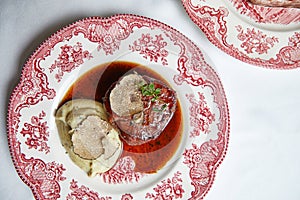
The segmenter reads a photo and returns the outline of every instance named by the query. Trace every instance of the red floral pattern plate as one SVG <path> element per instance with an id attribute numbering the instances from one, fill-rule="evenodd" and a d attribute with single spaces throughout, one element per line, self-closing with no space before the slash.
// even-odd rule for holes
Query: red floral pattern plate
<path id="1" fill-rule="evenodd" d="M 16 169 L 20 177 L 31 189 L 36 199 L 99 199 L 103 200 L 158 199 L 202 199 L 211 187 L 214 180 L 216 171 L 226 153 L 229 136 L 229 115 L 227 101 L 222 85 L 207 56 L 185 36 L 167 25 L 148 18 L 132 15 L 117 15 L 109 18 L 92 17 L 78 21 L 60 30 L 45 41 L 33 54 L 24 66 L 21 78 L 11 97 L 8 113 L 8 139 L 12 158 Z M 145 174 L 135 171 L 135 161 L 129 156 L 120 158 L 114 167 L 107 172 L 90 178 L 74 164 L 70 160 L 60 142 L 54 119 L 55 110 L 67 90 L 77 77 L 94 67 L 100 64 L 117 60 L 136 62 L 148 67 L 161 74 L 177 90 L 183 111 L 184 125 L 184 135 L 176 153 L 166 166 L 154 174 Z"/>
<path id="2" fill-rule="evenodd" d="M 183 5 L 193 22 L 197 24 L 200 29 L 205 33 L 210 41 L 219 48 L 228 54 L 244 62 L 263 67 L 277 69 L 291 69 L 300 67 L 300 9 L 292 8 L 265 7 L 249 3 L 248 0 L 223 0 L 219 1 L 203 0 L 182 0 Z"/>

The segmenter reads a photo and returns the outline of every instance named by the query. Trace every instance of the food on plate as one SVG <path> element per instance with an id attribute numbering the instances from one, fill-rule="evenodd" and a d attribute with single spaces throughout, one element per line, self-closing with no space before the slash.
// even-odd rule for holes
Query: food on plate
<path id="1" fill-rule="evenodd" d="M 180 102 L 178 100 L 175 91 L 171 89 L 168 83 L 161 75 L 150 69 L 137 63 L 122 61 L 116 61 L 96 66 L 82 75 L 71 85 L 59 104 L 59 109 L 66 103 L 81 99 L 90 99 L 92 109 L 86 109 L 86 115 L 90 115 L 86 121 L 80 125 L 79 129 L 74 136 L 73 140 L 78 148 L 77 154 L 69 150 L 69 155 L 77 160 L 79 156 L 73 157 L 79 154 L 86 159 L 81 158 L 81 162 L 88 159 L 92 159 L 102 153 L 102 149 L 91 150 L 87 153 L 80 148 L 81 140 L 88 140 L 89 135 L 94 134 L 85 134 L 86 130 L 90 128 L 89 124 L 100 119 L 94 115 L 100 116 L 100 118 L 110 124 L 118 134 L 122 144 L 122 150 L 118 149 L 116 155 L 117 162 L 123 158 L 129 156 L 134 160 L 135 164 L 134 170 L 137 172 L 148 173 L 155 173 L 167 164 L 176 153 L 180 145 L 183 134 L 183 120 Z M 140 139 L 138 132 L 134 132 L 130 136 L 121 129 L 127 130 L 129 122 L 134 122 L 136 128 L 143 128 L 142 122 L 153 121 L 150 112 L 157 117 L 164 117 L 160 121 L 156 122 L 160 127 L 160 133 L 153 131 L 144 135 L 144 140 Z M 77 117 L 70 118 L 70 116 L 77 116 L 76 112 L 72 112 L 75 114 L 69 116 L 67 121 L 70 125 L 66 126 L 66 122 L 57 122 L 64 128 L 69 127 L 75 127 L 81 119 Z M 110 103 L 110 94 L 114 88 L 116 93 L 112 96 L 113 108 L 118 115 L 113 113 Z M 90 170 L 88 163 L 84 162 L 84 167 L 86 172 Z M 72 146 L 72 140 L 68 138 L 66 145 Z M 124 92 L 118 98 L 117 90 Z M 119 150 L 122 151 L 121 156 L 117 156 Z M 124 93 L 131 98 L 126 100 Z M 143 106 L 149 105 L 148 111 Z M 129 84 L 126 89 L 124 82 Z M 127 116 L 132 116 L 132 120 Z M 114 147 L 110 149 L 114 152 Z M 153 127 L 154 130 L 159 128 Z M 79 136 L 80 140 L 76 141 Z M 66 129 L 70 132 L 70 128 Z"/>
<path id="2" fill-rule="evenodd" d="M 165 84 L 158 80 L 148 76 L 143 76 L 135 72 L 131 74 L 127 74 L 119 79 L 110 92 L 106 100 L 109 100 L 109 104 L 111 112 L 111 119 L 123 133 L 122 136 L 125 141 L 130 145 L 139 145 L 145 143 L 158 137 L 168 124 L 172 117 L 176 109 L 176 104 L 177 100 L 176 96 L 176 92 Z"/>
<path id="3" fill-rule="evenodd" d="M 260 5 L 265 6 L 284 7 L 289 7 L 300 8 L 300 0 L 249 0 L 251 3 Z"/>
<path id="4" fill-rule="evenodd" d="M 71 100 L 63 104 L 56 112 L 55 119 L 62 144 L 66 150 L 73 162 L 86 172 L 90 176 L 94 177 L 97 173 L 101 173 L 109 170 L 115 164 L 122 152 L 122 143 L 119 137 L 119 131 L 110 124 L 107 120 L 107 114 L 102 104 L 93 100 L 85 99 L 77 99 L 75 100 Z"/>

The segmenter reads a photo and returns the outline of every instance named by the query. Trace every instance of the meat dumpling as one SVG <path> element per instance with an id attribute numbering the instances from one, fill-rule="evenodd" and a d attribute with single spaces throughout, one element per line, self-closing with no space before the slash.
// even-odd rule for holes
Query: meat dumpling
<path id="1" fill-rule="evenodd" d="M 176 109 L 177 98 L 176 97 L 176 92 L 165 84 L 158 80 L 147 76 L 143 76 L 137 73 L 133 73 L 124 76 L 116 83 L 107 96 L 105 105 L 107 106 L 111 113 L 110 121 L 116 124 L 121 131 L 122 131 L 121 136 L 129 145 L 139 145 L 145 143 L 158 137 L 170 121 Z"/>

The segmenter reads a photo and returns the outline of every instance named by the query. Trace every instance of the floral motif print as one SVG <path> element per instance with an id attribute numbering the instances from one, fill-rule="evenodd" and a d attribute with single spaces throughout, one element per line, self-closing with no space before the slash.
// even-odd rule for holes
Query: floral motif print
<path id="1" fill-rule="evenodd" d="M 252 53 L 254 53 L 254 51 L 259 54 L 266 54 L 270 48 L 274 46 L 275 44 L 279 42 L 279 39 L 273 36 L 274 37 L 267 37 L 267 35 L 262 33 L 259 29 L 257 32 L 254 28 L 251 29 L 249 28 L 248 27 L 246 33 L 243 29 L 239 24 L 236 28 L 239 33 L 237 37 L 240 41 L 242 41 L 241 47 L 249 54 Z"/>
<path id="2" fill-rule="evenodd" d="M 119 160 L 113 168 L 106 172 L 101 174 L 102 177 L 104 182 L 107 183 L 112 184 L 117 184 L 134 182 L 138 182 L 144 175 L 143 173 L 137 172 L 134 171 L 135 165 L 135 163 L 133 159 L 129 156 L 125 156 Z"/>
<path id="3" fill-rule="evenodd" d="M 85 59 L 91 59 L 92 57 L 91 53 L 88 52 L 90 51 L 84 51 L 80 42 L 78 42 L 73 46 L 71 46 L 66 44 L 61 47 L 61 52 L 58 57 L 58 60 L 55 60 L 54 64 L 51 65 L 50 70 L 51 74 L 57 67 L 57 71 L 59 71 L 55 74 L 55 78 L 60 82 L 65 72 L 70 72 L 76 68 L 83 64 Z"/>
<path id="4" fill-rule="evenodd" d="M 289 38 L 289 46 L 296 47 L 300 48 L 300 32 L 295 32 L 295 34 Z"/>
<path id="5" fill-rule="evenodd" d="M 300 12 L 296 9 L 291 8 L 275 7 L 271 7 L 253 4 L 249 1 L 241 0 L 228 0 L 228 1 L 232 2 L 233 5 L 240 14 L 243 15 L 247 16 L 252 19 L 259 23 L 281 24 L 285 24 L 296 23 L 300 21 Z M 292 11 L 289 9 L 293 9 Z"/>
<path id="6" fill-rule="evenodd" d="M 29 148 L 30 149 L 34 148 L 38 150 L 39 151 L 44 151 L 46 154 L 50 152 L 50 148 L 47 144 L 48 139 L 49 135 L 47 123 L 44 119 L 46 115 L 44 111 L 43 111 L 37 116 L 32 116 L 31 119 L 31 123 L 25 123 L 23 128 L 20 133 L 24 136 L 28 136 L 26 142 L 25 142 Z"/>
<path id="7" fill-rule="evenodd" d="M 15 100 L 12 105 L 15 109 L 13 111 L 16 116 L 19 115 L 20 110 L 31 105 L 35 105 L 41 101 L 43 101 L 44 97 L 50 100 L 54 98 L 56 94 L 55 90 L 49 87 L 48 77 L 47 76 L 44 71 L 40 66 L 40 60 L 36 59 L 36 60 L 27 63 L 28 67 L 24 69 L 23 74 L 22 81 L 19 86 L 18 91 L 19 92 L 15 94 Z"/>
<path id="8" fill-rule="evenodd" d="M 34 85 L 32 81 L 33 80 L 25 80 L 23 83 L 23 85 L 21 89 L 21 93 L 24 94 L 26 94 L 31 93 L 29 92 L 33 89 Z"/>
<path id="9" fill-rule="evenodd" d="M 164 40 L 161 34 L 159 35 L 155 35 L 155 39 L 148 33 L 146 34 L 142 34 L 142 37 L 134 42 L 132 46 L 130 44 L 129 47 L 130 50 L 139 52 L 146 59 L 150 58 L 150 61 L 158 62 L 159 61 L 164 65 L 168 65 L 168 63 L 166 57 L 168 56 L 168 52 L 164 47 L 168 44 Z"/>
<path id="10" fill-rule="evenodd" d="M 200 199 L 208 192 L 207 188 L 210 187 L 213 181 L 215 171 L 215 167 L 216 167 L 214 163 L 220 158 L 222 150 L 224 147 L 224 142 L 223 137 L 219 134 L 217 140 L 210 140 L 204 143 L 200 147 L 196 144 L 192 144 L 192 149 L 185 149 L 184 154 L 183 152 L 184 159 L 183 163 L 187 165 L 190 169 L 190 173 L 191 182 L 195 189 L 192 193 L 193 199 Z"/>
<path id="11" fill-rule="evenodd" d="M 280 61 L 284 64 L 286 65 L 286 64 L 290 65 L 291 64 L 300 64 L 300 33 L 296 32 L 294 32 L 296 33 L 289 38 L 288 46 L 284 47 L 280 50 L 280 60 L 273 60 L 276 62 Z"/>
<path id="12" fill-rule="evenodd" d="M 147 193 L 145 197 L 146 199 L 163 200 L 168 200 L 181 199 L 183 195 L 184 191 L 185 192 L 182 186 L 182 179 L 180 178 L 181 174 L 178 170 L 171 179 L 170 177 L 166 180 L 161 181 L 161 184 L 156 184 L 158 185 L 154 188 L 153 189 L 155 192 L 155 194 L 151 193 Z"/>
<path id="13" fill-rule="evenodd" d="M 42 161 L 38 159 L 30 158 L 31 159 L 22 158 L 23 163 L 21 167 L 22 167 L 26 177 L 27 177 L 31 185 L 37 189 L 36 192 L 41 197 L 44 199 L 56 199 L 60 198 L 60 187 L 59 183 L 60 181 L 64 181 L 66 179 L 62 174 L 64 170 L 65 170 L 61 164 L 58 164 L 54 162 L 47 163 L 47 164 Z"/>
<path id="14" fill-rule="evenodd" d="M 192 148 L 190 149 L 186 149 L 183 155 L 185 159 L 184 164 L 185 164 L 190 168 L 194 168 L 199 170 L 198 173 L 199 171 L 198 177 L 203 179 L 202 180 L 203 184 L 207 183 L 206 182 L 205 180 L 209 177 L 209 169 L 206 165 L 206 163 L 207 163 L 214 160 L 214 159 L 218 154 L 218 149 L 214 143 L 210 142 L 211 143 L 208 143 L 202 147 L 198 147 L 197 144 L 192 144 Z"/>
<path id="15" fill-rule="evenodd" d="M 287 50 L 283 55 L 284 58 L 288 58 L 286 59 L 289 60 L 290 63 L 300 63 L 300 32 L 295 32 L 295 34 L 291 37 L 289 39 L 289 46 L 285 48 L 291 50 Z"/>
<path id="16" fill-rule="evenodd" d="M 121 200 L 133 200 L 133 198 L 131 194 L 126 194 L 122 195 L 122 196 Z"/>
<path id="17" fill-rule="evenodd" d="M 193 128 L 194 127 L 190 135 L 190 137 L 194 137 L 198 136 L 202 133 L 201 132 L 205 133 L 209 133 L 209 127 L 215 119 L 215 116 L 210 110 L 206 103 L 204 95 L 199 92 L 198 91 L 199 99 L 200 100 L 196 100 L 194 94 L 187 94 L 186 96 L 189 101 L 192 105 L 189 109 L 190 113 L 190 124 Z"/>
<path id="18" fill-rule="evenodd" d="M 120 19 L 112 21 L 108 20 L 104 22 L 99 24 L 97 20 L 90 24 L 82 30 L 79 29 L 79 32 L 83 33 L 90 41 L 98 43 L 97 51 L 98 50 L 99 52 L 102 48 L 103 49 L 106 55 L 113 55 L 116 50 L 118 50 L 121 44 L 121 41 L 126 39 L 132 32 L 131 27 L 129 27 L 129 24 L 127 20 L 121 19 Z"/>
<path id="19" fill-rule="evenodd" d="M 91 190 L 88 187 L 84 186 L 79 187 L 77 184 L 77 181 L 73 180 L 72 180 L 70 184 L 70 190 L 72 191 L 71 193 L 67 195 L 66 200 L 112 200 L 112 197 L 107 197 L 109 196 L 103 197 L 99 197 L 98 193 Z"/>

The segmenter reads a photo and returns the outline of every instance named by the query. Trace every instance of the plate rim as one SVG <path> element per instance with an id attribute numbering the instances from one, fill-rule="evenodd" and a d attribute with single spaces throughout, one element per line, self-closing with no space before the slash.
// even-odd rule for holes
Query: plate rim
<path id="1" fill-rule="evenodd" d="M 299 60 L 296 64 L 285 66 L 280 66 L 277 64 L 268 63 L 273 59 L 273 60 L 277 57 L 273 57 L 269 59 L 260 58 L 256 57 L 251 57 L 247 54 L 239 50 L 238 47 L 234 46 L 234 44 L 230 43 L 231 46 L 238 49 L 238 51 L 234 51 L 229 48 L 228 48 L 221 44 L 223 42 L 221 41 L 215 40 L 209 32 L 202 23 L 193 16 L 192 11 L 190 11 L 187 4 L 191 3 L 192 0 L 181 0 L 181 3 L 190 20 L 201 30 L 209 41 L 216 47 L 228 55 L 236 59 L 245 63 L 253 65 L 256 67 L 260 67 L 268 69 L 283 70 L 291 70 L 296 69 L 300 67 L 300 62 Z M 219 8 L 226 8 L 229 14 L 230 12 L 231 14 L 231 9 L 227 7 L 226 3 L 224 2 L 223 1 Z M 244 21 L 238 17 L 237 17 L 241 22 L 248 25 L 253 28 L 255 28 L 260 31 L 261 30 L 265 30 L 258 27 L 254 27 Z M 199 4 L 204 3 L 210 3 L 210 1 L 200 0 L 198 0 Z M 274 56 L 278 55 L 279 53 L 280 52 L 276 52 Z M 293 33 L 297 33 L 296 29 Z M 246 17 L 248 16 L 244 16 L 242 17 Z M 279 25 L 281 24 L 277 24 L 275 25 Z M 214 8 L 213 5 L 212 8 Z M 228 36 L 228 34 L 225 35 Z M 286 46 L 281 47 L 282 48 Z M 232 2 L 227 2 L 230 3 Z M 240 13 L 235 13 L 238 14 Z M 255 23 L 257 22 L 252 22 Z M 226 28 L 228 27 L 227 25 Z M 254 60 L 257 59 L 259 60 Z"/>
<path id="2" fill-rule="evenodd" d="M 195 47 L 197 51 L 203 53 L 203 50 L 190 39 L 185 35 L 176 29 L 169 25 L 165 23 L 155 19 L 140 15 L 134 14 L 115 14 L 113 15 L 104 17 L 98 16 L 92 16 L 79 19 L 73 22 L 61 27 L 43 40 L 27 58 L 21 69 L 21 73 L 19 73 L 18 80 L 12 91 L 9 95 L 9 97 L 6 121 L 7 135 L 9 150 L 12 161 L 15 169 L 17 173 L 20 178 L 30 189 L 34 197 L 35 198 L 40 199 L 40 195 L 39 195 L 34 187 L 30 182 L 24 175 L 17 161 L 16 155 L 14 150 L 15 146 L 13 146 L 12 137 L 14 133 L 11 130 L 15 121 L 10 117 L 14 112 L 13 104 L 15 100 L 16 94 L 20 91 L 22 82 L 26 74 L 26 70 L 30 64 L 31 64 L 38 53 L 47 46 L 47 43 L 54 37 L 65 30 L 71 27 L 80 22 L 83 22 L 87 20 L 93 20 L 102 21 L 120 18 L 136 18 L 145 20 L 148 22 L 158 24 L 176 33 L 185 38 L 188 43 Z M 221 156 L 219 160 L 215 163 L 213 173 L 211 177 L 213 179 L 207 190 L 203 195 L 203 198 L 208 193 L 214 183 L 217 170 L 225 158 L 229 147 L 230 133 L 230 116 L 229 107 L 224 87 L 221 81 L 219 76 L 213 67 L 211 69 L 216 76 L 217 80 L 221 83 L 220 87 L 224 93 L 224 101 L 226 108 L 225 112 L 227 113 L 226 134 L 226 141 L 224 144 L 224 149 Z"/>

